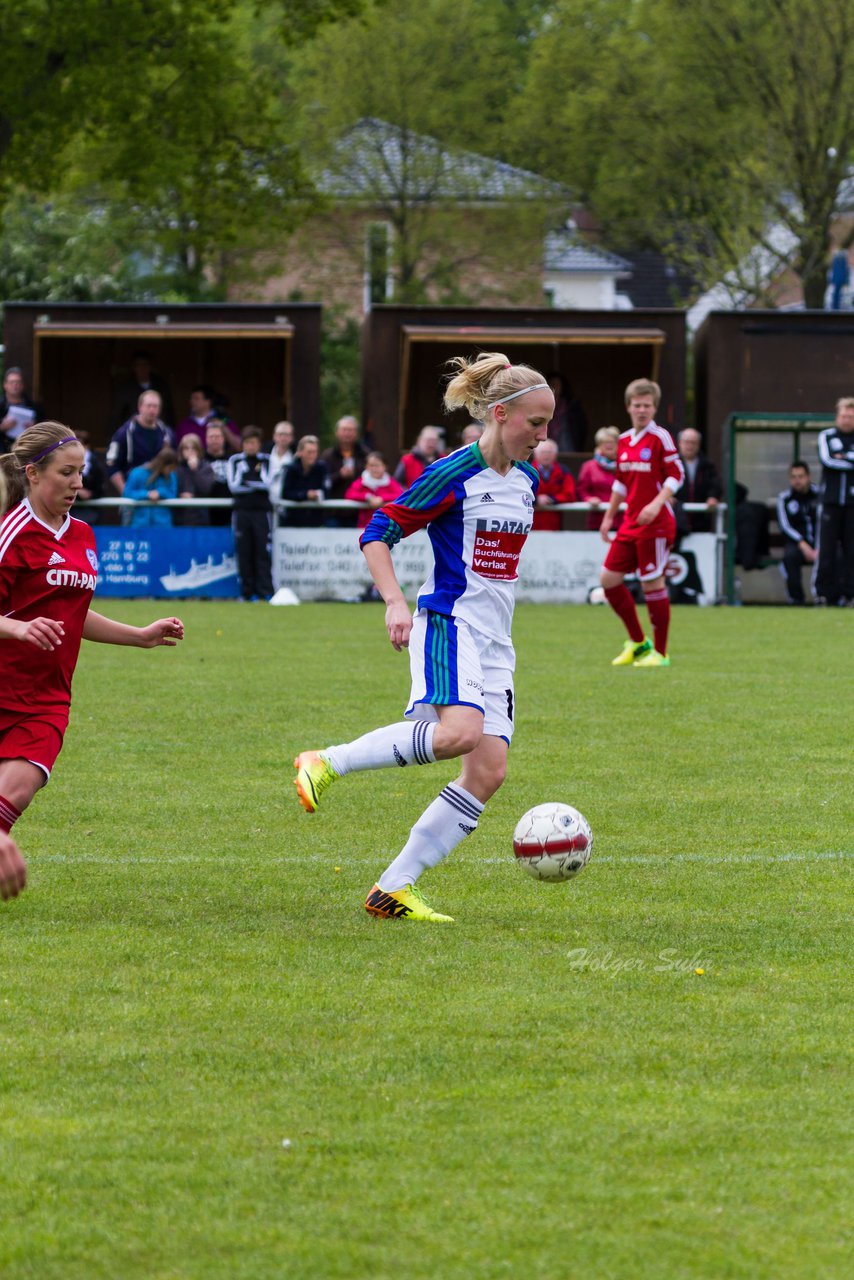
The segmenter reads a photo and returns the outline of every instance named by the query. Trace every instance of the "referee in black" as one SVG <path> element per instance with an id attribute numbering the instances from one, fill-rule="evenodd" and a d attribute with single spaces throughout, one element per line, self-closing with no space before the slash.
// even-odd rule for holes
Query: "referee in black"
<path id="1" fill-rule="evenodd" d="M 841 398 L 836 405 L 836 424 L 818 435 L 818 452 L 823 467 L 818 542 L 818 555 L 815 588 L 818 604 L 854 603 L 854 398 Z M 841 566 L 836 562 L 841 548 Z"/>
<path id="2" fill-rule="evenodd" d="M 270 599 L 273 593 L 271 552 L 272 520 L 268 490 L 269 478 L 269 455 L 261 452 L 262 432 L 257 426 L 246 426 L 242 432 L 243 451 L 229 457 L 227 467 L 228 486 L 233 498 L 232 521 L 242 596 L 245 600 Z"/>

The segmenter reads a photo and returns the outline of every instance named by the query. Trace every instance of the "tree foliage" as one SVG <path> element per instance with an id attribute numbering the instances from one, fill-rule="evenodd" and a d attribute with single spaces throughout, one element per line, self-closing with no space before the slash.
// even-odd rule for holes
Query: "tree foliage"
<path id="1" fill-rule="evenodd" d="M 68 191 L 100 209 L 102 218 L 136 223 L 140 246 L 154 242 L 159 259 L 175 263 L 174 284 L 192 296 L 223 287 L 242 259 L 250 260 L 259 229 L 274 235 L 305 213 L 308 187 L 286 114 L 282 85 L 290 48 L 332 19 L 358 11 L 360 0 L 278 0 L 261 6 L 243 0 L 21 0 L 0 0 L 0 33 L 5 69 L 0 81 L 0 205 L 19 191 L 54 194 Z"/>
<path id="2" fill-rule="evenodd" d="M 547 6 L 528 0 L 494 4 L 493 0 L 400 0 L 393 7 L 371 2 L 357 19 L 332 25 L 295 58 L 291 79 L 302 147 L 316 169 L 331 181 L 331 189 L 356 193 L 392 227 L 394 297 L 398 302 L 461 301 L 457 272 L 479 260 L 512 252 L 513 241 L 540 240 L 551 211 L 543 183 L 538 203 L 529 196 L 506 200 L 499 235 L 486 241 L 467 216 L 467 206 L 482 200 L 482 173 L 469 168 L 460 157 L 449 165 L 449 154 L 462 148 L 500 160 L 503 152 L 508 104 L 523 82 L 525 59 L 520 54 L 536 28 L 536 18 Z M 368 120 L 376 127 L 353 129 Z M 362 257 L 361 241 L 352 250 Z"/>
<path id="3" fill-rule="evenodd" d="M 598 212 L 608 237 L 617 247 L 649 242 L 682 259 L 708 284 L 730 273 L 734 282 L 755 286 L 756 282 L 738 278 L 756 262 L 749 249 L 763 244 L 771 257 L 787 258 L 791 244 L 809 305 L 821 305 L 833 210 L 854 149 L 854 7 L 849 0 L 825 0 L 819 8 L 806 0 L 602 0 L 558 0 L 540 32 L 531 55 L 526 86 L 510 128 L 514 153 L 519 157 L 535 144 L 537 168 L 569 182 Z M 770 236 L 773 227 L 788 234 Z"/>

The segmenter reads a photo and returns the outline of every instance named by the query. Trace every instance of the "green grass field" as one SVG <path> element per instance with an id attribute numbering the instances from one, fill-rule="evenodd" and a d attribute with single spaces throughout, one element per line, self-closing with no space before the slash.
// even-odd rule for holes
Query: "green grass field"
<path id="1" fill-rule="evenodd" d="M 0 1078 L 0 1274 L 4 1280 L 198 1280 L 613 1277 L 622 1280 L 850 1276 L 852 1180 L 851 974 L 854 800 L 848 676 L 854 621 L 851 611 L 676 610 L 670 671 L 611 670 L 622 632 L 607 608 L 522 606 L 516 618 L 518 726 L 508 779 L 472 838 L 423 882 L 428 898 L 459 922 L 444 928 L 375 921 L 362 911 L 364 895 L 421 810 L 456 772 L 452 764 L 347 777 L 312 817 L 299 810 L 291 784 L 293 755 L 399 718 L 408 689 L 408 662 L 386 643 L 381 607 L 186 604 L 184 647 L 151 653 L 85 645 L 76 681 L 72 727 L 53 781 L 15 829 L 31 868 L 25 896 L 1 907 Z M 567 886 L 538 885 L 513 864 L 511 830 L 525 808 L 550 798 L 575 803 L 591 821 L 597 843 L 588 870 Z M 157 604 L 103 602 L 103 611 L 132 622 L 157 616 Z"/>

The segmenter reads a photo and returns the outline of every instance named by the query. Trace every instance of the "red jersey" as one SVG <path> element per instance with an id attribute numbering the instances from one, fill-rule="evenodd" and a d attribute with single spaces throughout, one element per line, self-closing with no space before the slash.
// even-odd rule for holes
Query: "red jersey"
<path id="1" fill-rule="evenodd" d="M 39 520 L 26 499 L 9 511 L 0 524 L 0 615 L 25 621 L 42 616 L 62 621 L 65 633 L 62 644 L 50 651 L 13 639 L 0 640 L 0 707 L 10 710 L 31 711 L 53 709 L 70 704 L 72 678 L 78 657 L 84 623 L 96 584 L 98 568 L 95 538 L 89 525 L 68 515 L 58 531 Z"/>
<path id="2" fill-rule="evenodd" d="M 632 429 L 619 436 L 616 476 L 612 491 L 620 494 L 626 501 L 627 511 L 618 535 L 623 538 L 653 538 L 664 535 L 672 542 L 675 531 L 675 520 L 670 504 L 665 504 L 656 520 L 647 525 L 637 525 L 637 517 L 643 508 L 654 499 L 665 485 L 675 494 L 684 481 L 684 470 L 673 439 L 667 431 L 653 422 L 635 437 Z"/>

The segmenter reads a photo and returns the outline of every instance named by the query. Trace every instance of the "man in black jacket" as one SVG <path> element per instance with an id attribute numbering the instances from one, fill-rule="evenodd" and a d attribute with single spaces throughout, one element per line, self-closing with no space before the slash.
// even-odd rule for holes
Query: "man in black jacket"
<path id="1" fill-rule="evenodd" d="M 678 434 L 677 445 L 685 473 L 685 479 L 676 497 L 679 504 L 692 503 L 704 503 L 710 512 L 719 504 L 723 491 L 719 475 L 713 462 L 701 453 L 701 437 L 699 432 L 692 428 L 685 428 Z M 701 514 L 681 512 L 685 532 L 706 532 L 711 528 L 711 521 Z"/>
<path id="2" fill-rule="evenodd" d="M 854 603 L 854 398 L 842 398 L 836 404 L 836 425 L 821 432 L 818 437 L 818 453 L 823 466 L 818 539 L 818 555 L 815 586 L 818 604 Z M 838 572 L 838 550 L 841 546 L 841 571 Z"/>
<path id="3" fill-rule="evenodd" d="M 777 521 L 785 539 L 782 569 L 786 581 L 789 601 L 793 605 L 805 605 L 801 569 L 806 564 L 814 564 L 818 555 L 815 549 L 818 500 L 818 488 L 811 484 L 809 468 L 805 462 L 797 461 L 791 465 L 789 472 L 790 488 L 777 496 Z"/>

